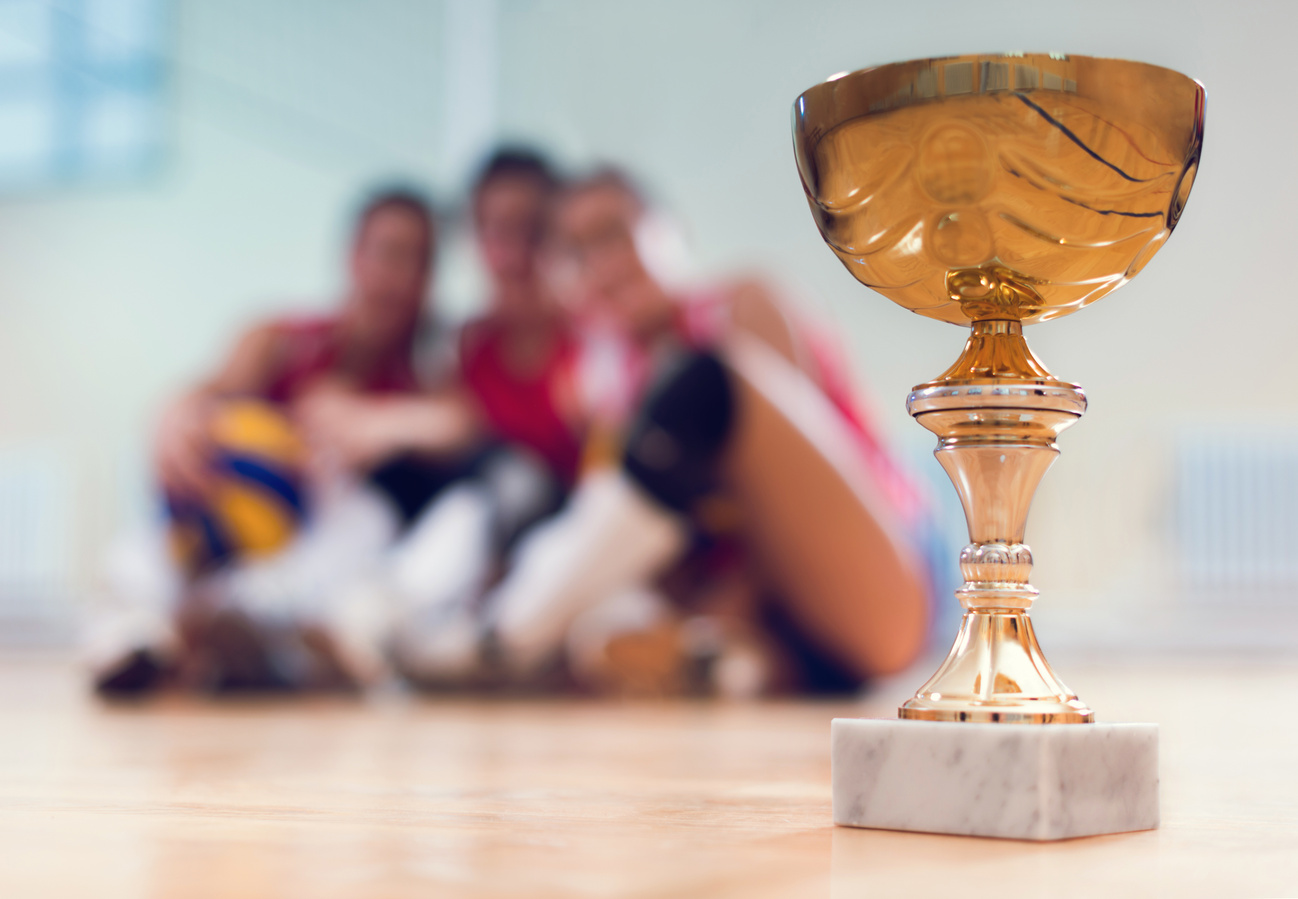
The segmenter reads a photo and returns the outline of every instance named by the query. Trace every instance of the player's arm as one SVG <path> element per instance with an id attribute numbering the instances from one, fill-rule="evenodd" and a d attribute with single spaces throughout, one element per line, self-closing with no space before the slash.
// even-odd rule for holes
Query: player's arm
<path id="1" fill-rule="evenodd" d="M 154 458 L 157 475 L 165 489 L 177 495 L 202 495 L 207 489 L 210 480 L 208 424 L 213 401 L 223 396 L 262 393 L 270 386 L 278 361 L 278 334 L 272 325 L 263 325 L 251 329 L 243 335 L 215 373 L 173 399 L 164 407 L 155 435 Z"/>
<path id="2" fill-rule="evenodd" d="M 415 394 L 370 401 L 373 433 L 370 440 L 369 457 L 357 460 L 363 462 L 378 462 L 396 455 L 407 454 L 436 457 L 458 454 L 483 438 L 485 427 L 474 404 L 463 391 L 451 387 L 434 392 Z"/>
<path id="3" fill-rule="evenodd" d="M 338 385 L 321 385 L 295 404 L 294 415 L 314 445 L 324 448 L 350 469 L 364 471 L 398 455 L 416 455 L 434 458 L 452 456 L 470 447 L 484 436 L 485 428 L 475 406 L 461 390 L 448 388 L 416 394 L 377 397 L 361 395 Z"/>

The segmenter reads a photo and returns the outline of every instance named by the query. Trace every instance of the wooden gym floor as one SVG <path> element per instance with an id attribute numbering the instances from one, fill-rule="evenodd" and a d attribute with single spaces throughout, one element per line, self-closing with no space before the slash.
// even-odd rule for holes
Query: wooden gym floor
<path id="1" fill-rule="evenodd" d="M 1162 830 L 1044 844 L 842 829 L 830 825 L 828 723 L 833 715 L 890 715 L 899 691 L 922 673 L 866 702 L 760 704 L 437 701 L 403 697 L 226 703 L 170 700 L 137 707 L 107 707 L 87 697 L 72 664 L 58 657 L 0 656 L 0 897 L 151 897 L 706 896 L 710 897 L 1003 896 L 1298 896 L 1298 663 L 1211 661 L 1132 665 L 1065 662 L 1069 683 L 1108 720 L 1149 720 L 1162 724 Z"/>

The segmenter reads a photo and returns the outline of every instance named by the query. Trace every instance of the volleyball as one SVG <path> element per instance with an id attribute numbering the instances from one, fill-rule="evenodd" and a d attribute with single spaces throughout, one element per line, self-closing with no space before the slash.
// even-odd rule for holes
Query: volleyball
<path id="1" fill-rule="evenodd" d="M 212 487 L 207 496 L 199 498 L 168 496 L 172 549 L 185 567 L 195 573 L 216 568 L 228 562 L 271 554 L 285 546 L 300 526 L 304 514 L 303 475 L 305 447 L 289 419 L 277 407 L 261 401 L 242 399 L 223 402 L 213 415 L 210 424 Z"/>

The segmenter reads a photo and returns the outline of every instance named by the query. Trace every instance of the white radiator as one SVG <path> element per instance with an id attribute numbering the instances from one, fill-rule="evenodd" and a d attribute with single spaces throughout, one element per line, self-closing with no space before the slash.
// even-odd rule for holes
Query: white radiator
<path id="1" fill-rule="evenodd" d="M 53 605 L 67 601 L 70 581 L 70 467 L 59 453 L 40 448 L 0 449 L 0 617 L 10 619 L 46 617 L 53 612 Z"/>
<path id="2" fill-rule="evenodd" d="M 1189 594 L 1266 601 L 1298 601 L 1298 430 L 1275 429 L 1266 431 L 1240 430 L 1185 433 L 1179 442 L 1176 457 L 1175 514 L 1179 576 Z"/>

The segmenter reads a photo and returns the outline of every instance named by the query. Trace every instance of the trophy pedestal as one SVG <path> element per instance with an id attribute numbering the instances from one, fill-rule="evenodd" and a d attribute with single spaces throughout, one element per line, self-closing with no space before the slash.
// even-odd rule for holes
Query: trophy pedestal
<path id="1" fill-rule="evenodd" d="M 1098 724 L 1042 725 L 841 718 L 832 722 L 833 817 L 835 824 L 871 828 L 1046 841 L 1159 827 L 1158 727 L 1153 724 Z"/>

